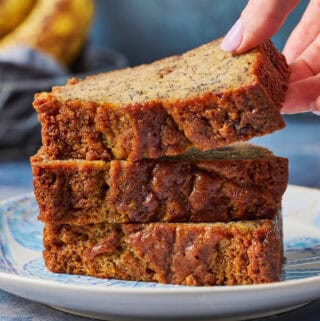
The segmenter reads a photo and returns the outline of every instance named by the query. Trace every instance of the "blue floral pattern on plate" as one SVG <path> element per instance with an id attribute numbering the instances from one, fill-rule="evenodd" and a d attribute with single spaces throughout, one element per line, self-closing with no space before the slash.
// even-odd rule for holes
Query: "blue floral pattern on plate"
<path id="1" fill-rule="evenodd" d="M 33 250 L 42 250 L 42 231 L 43 225 L 37 218 L 38 208 L 36 202 L 30 202 L 30 198 L 21 199 L 20 207 L 14 206 L 8 207 L 7 214 L 8 220 L 7 220 L 11 235 L 18 243 L 27 248 Z M 31 213 L 35 214 L 30 216 L 30 212 Z"/>
<path id="2" fill-rule="evenodd" d="M 105 286 L 130 287 L 177 287 L 172 285 L 165 285 L 153 283 L 113 280 L 115 279 L 99 279 L 91 277 L 74 275 L 56 274 L 50 272 L 45 268 L 42 256 L 42 231 L 43 225 L 37 220 L 38 208 L 33 195 L 27 195 L 4 202 L 0 206 L 0 272 L 15 274 L 28 278 L 35 278 L 49 280 L 65 284 L 73 284 L 89 286 L 94 286 L 101 285 Z M 284 233 L 285 255 L 287 260 L 283 266 L 282 281 L 305 278 L 313 276 L 320 276 L 320 226 L 316 223 L 320 221 L 320 192 L 316 191 L 314 198 L 303 207 L 294 205 L 299 190 L 293 188 L 288 191 L 284 200 Z"/>

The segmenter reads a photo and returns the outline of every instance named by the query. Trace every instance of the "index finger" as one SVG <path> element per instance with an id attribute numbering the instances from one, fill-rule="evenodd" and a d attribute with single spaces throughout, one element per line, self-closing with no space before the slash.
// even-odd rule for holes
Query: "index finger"
<path id="1" fill-rule="evenodd" d="M 232 48 L 232 46 L 223 46 L 226 48 L 230 48 L 232 52 L 239 54 L 249 50 L 270 38 L 278 31 L 291 11 L 295 8 L 299 1 L 300 0 L 270 0 L 266 1 L 258 0 L 250 0 L 243 11 L 239 20 L 241 25 L 241 29 L 239 26 L 236 28 L 238 33 L 240 29 L 242 34 L 238 34 L 238 39 L 237 48 Z M 234 35 L 230 35 L 230 31 L 225 38 L 224 42 L 228 41 L 229 37 L 235 39 Z"/>

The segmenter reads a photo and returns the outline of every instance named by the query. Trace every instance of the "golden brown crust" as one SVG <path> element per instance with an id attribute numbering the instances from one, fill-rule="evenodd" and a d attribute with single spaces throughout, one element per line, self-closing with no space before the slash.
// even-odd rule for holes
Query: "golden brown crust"
<path id="1" fill-rule="evenodd" d="M 288 164 L 287 159 L 276 157 L 264 149 L 246 144 L 248 155 L 235 155 L 241 148 L 229 147 L 229 154 L 226 159 L 210 158 L 211 157 L 221 157 L 219 150 L 204 154 L 182 157 L 175 159 L 143 160 L 136 162 L 114 160 L 110 162 L 77 160 L 55 161 L 41 160 L 41 152 L 31 160 L 34 180 L 34 192 L 40 208 L 40 218 L 43 222 L 76 224 L 80 225 L 103 222 L 115 223 L 138 222 L 142 223 L 159 221 L 170 222 L 225 222 L 235 220 L 273 218 L 279 209 L 282 196 L 287 186 L 288 174 Z"/>
<path id="2" fill-rule="evenodd" d="M 82 274 L 105 278 L 114 278 L 127 280 L 148 281 L 187 285 L 221 285 L 265 283 L 279 280 L 282 257 L 281 242 L 281 226 L 277 219 L 271 220 L 263 220 L 251 222 L 204 224 L 182 224 L 154 223 L 142 225 L 138 224 L 106 224 L 102 223 L 85 226 L 56 225 L 46 224 L 44 232 L 44 256 L 46 265 L 50 271 L 59 273 Z"/>
<path id="3" fill-rule="evenodd" d="M 279 111 L 283 102 L 288 80 L 288 67 L 283 56 L 276 50 L 270 40 L 246 55 L 234 56 L 222 52 L 219 48 L 219 40 L 195 49 L 181 56 L 170 57 L 152 64 L 90 77 L 82 81 L 72 81 L 64 87 L 57 87 L 50 93 L 43 93 L 35 95 L 34 106 L 38 112 L 42 128 L 43 144 L 49 157 L 53 159 L 67 159 L 108 160 L 113 158 L 136 160 L 143 158 L 154 158 L 179 154 L 193 146 L 205 150 L 227 145 L 236 141 L 242 141 L 281 129 L 285 125 Z"/>

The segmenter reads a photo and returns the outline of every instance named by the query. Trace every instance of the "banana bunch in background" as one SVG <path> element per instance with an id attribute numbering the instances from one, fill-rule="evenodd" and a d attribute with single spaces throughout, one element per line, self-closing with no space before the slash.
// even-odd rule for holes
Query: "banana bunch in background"
<path id="1" fill-rule="evenodd" d="M 35 0 L 0 0 L 0 37 L 2 37 L 9 32 L 15 28 L 27 15 L 35 3 Z"/>
<path id="2" fill-rule="evenodd" d="M 17 45 L 24 45 L 38 50 L 52 57 L 64 65 L 70 65 L 78 55 L 83 45 L 88 34 L 94 13 L 94 0 L 1 0 L 0 9 L 0 50 Z M 15 24 L 4 23 L 10 20 L 19 21 Z"/>

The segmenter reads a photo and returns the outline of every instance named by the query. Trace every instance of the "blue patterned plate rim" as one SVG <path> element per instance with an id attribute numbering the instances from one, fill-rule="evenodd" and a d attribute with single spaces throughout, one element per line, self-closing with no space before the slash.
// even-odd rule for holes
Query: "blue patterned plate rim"
<path id="1" fill-rule="evenodd" d="M 11 202 L 15 202 L 30 198 L 34 198 L 34 193 L 32 192 L 27 192 L 29 193 L 24 193 L 19 195 L 10 197 L 3 200 L 0 200 L 0 207 L 5 206 L 9 203 Z"/>

